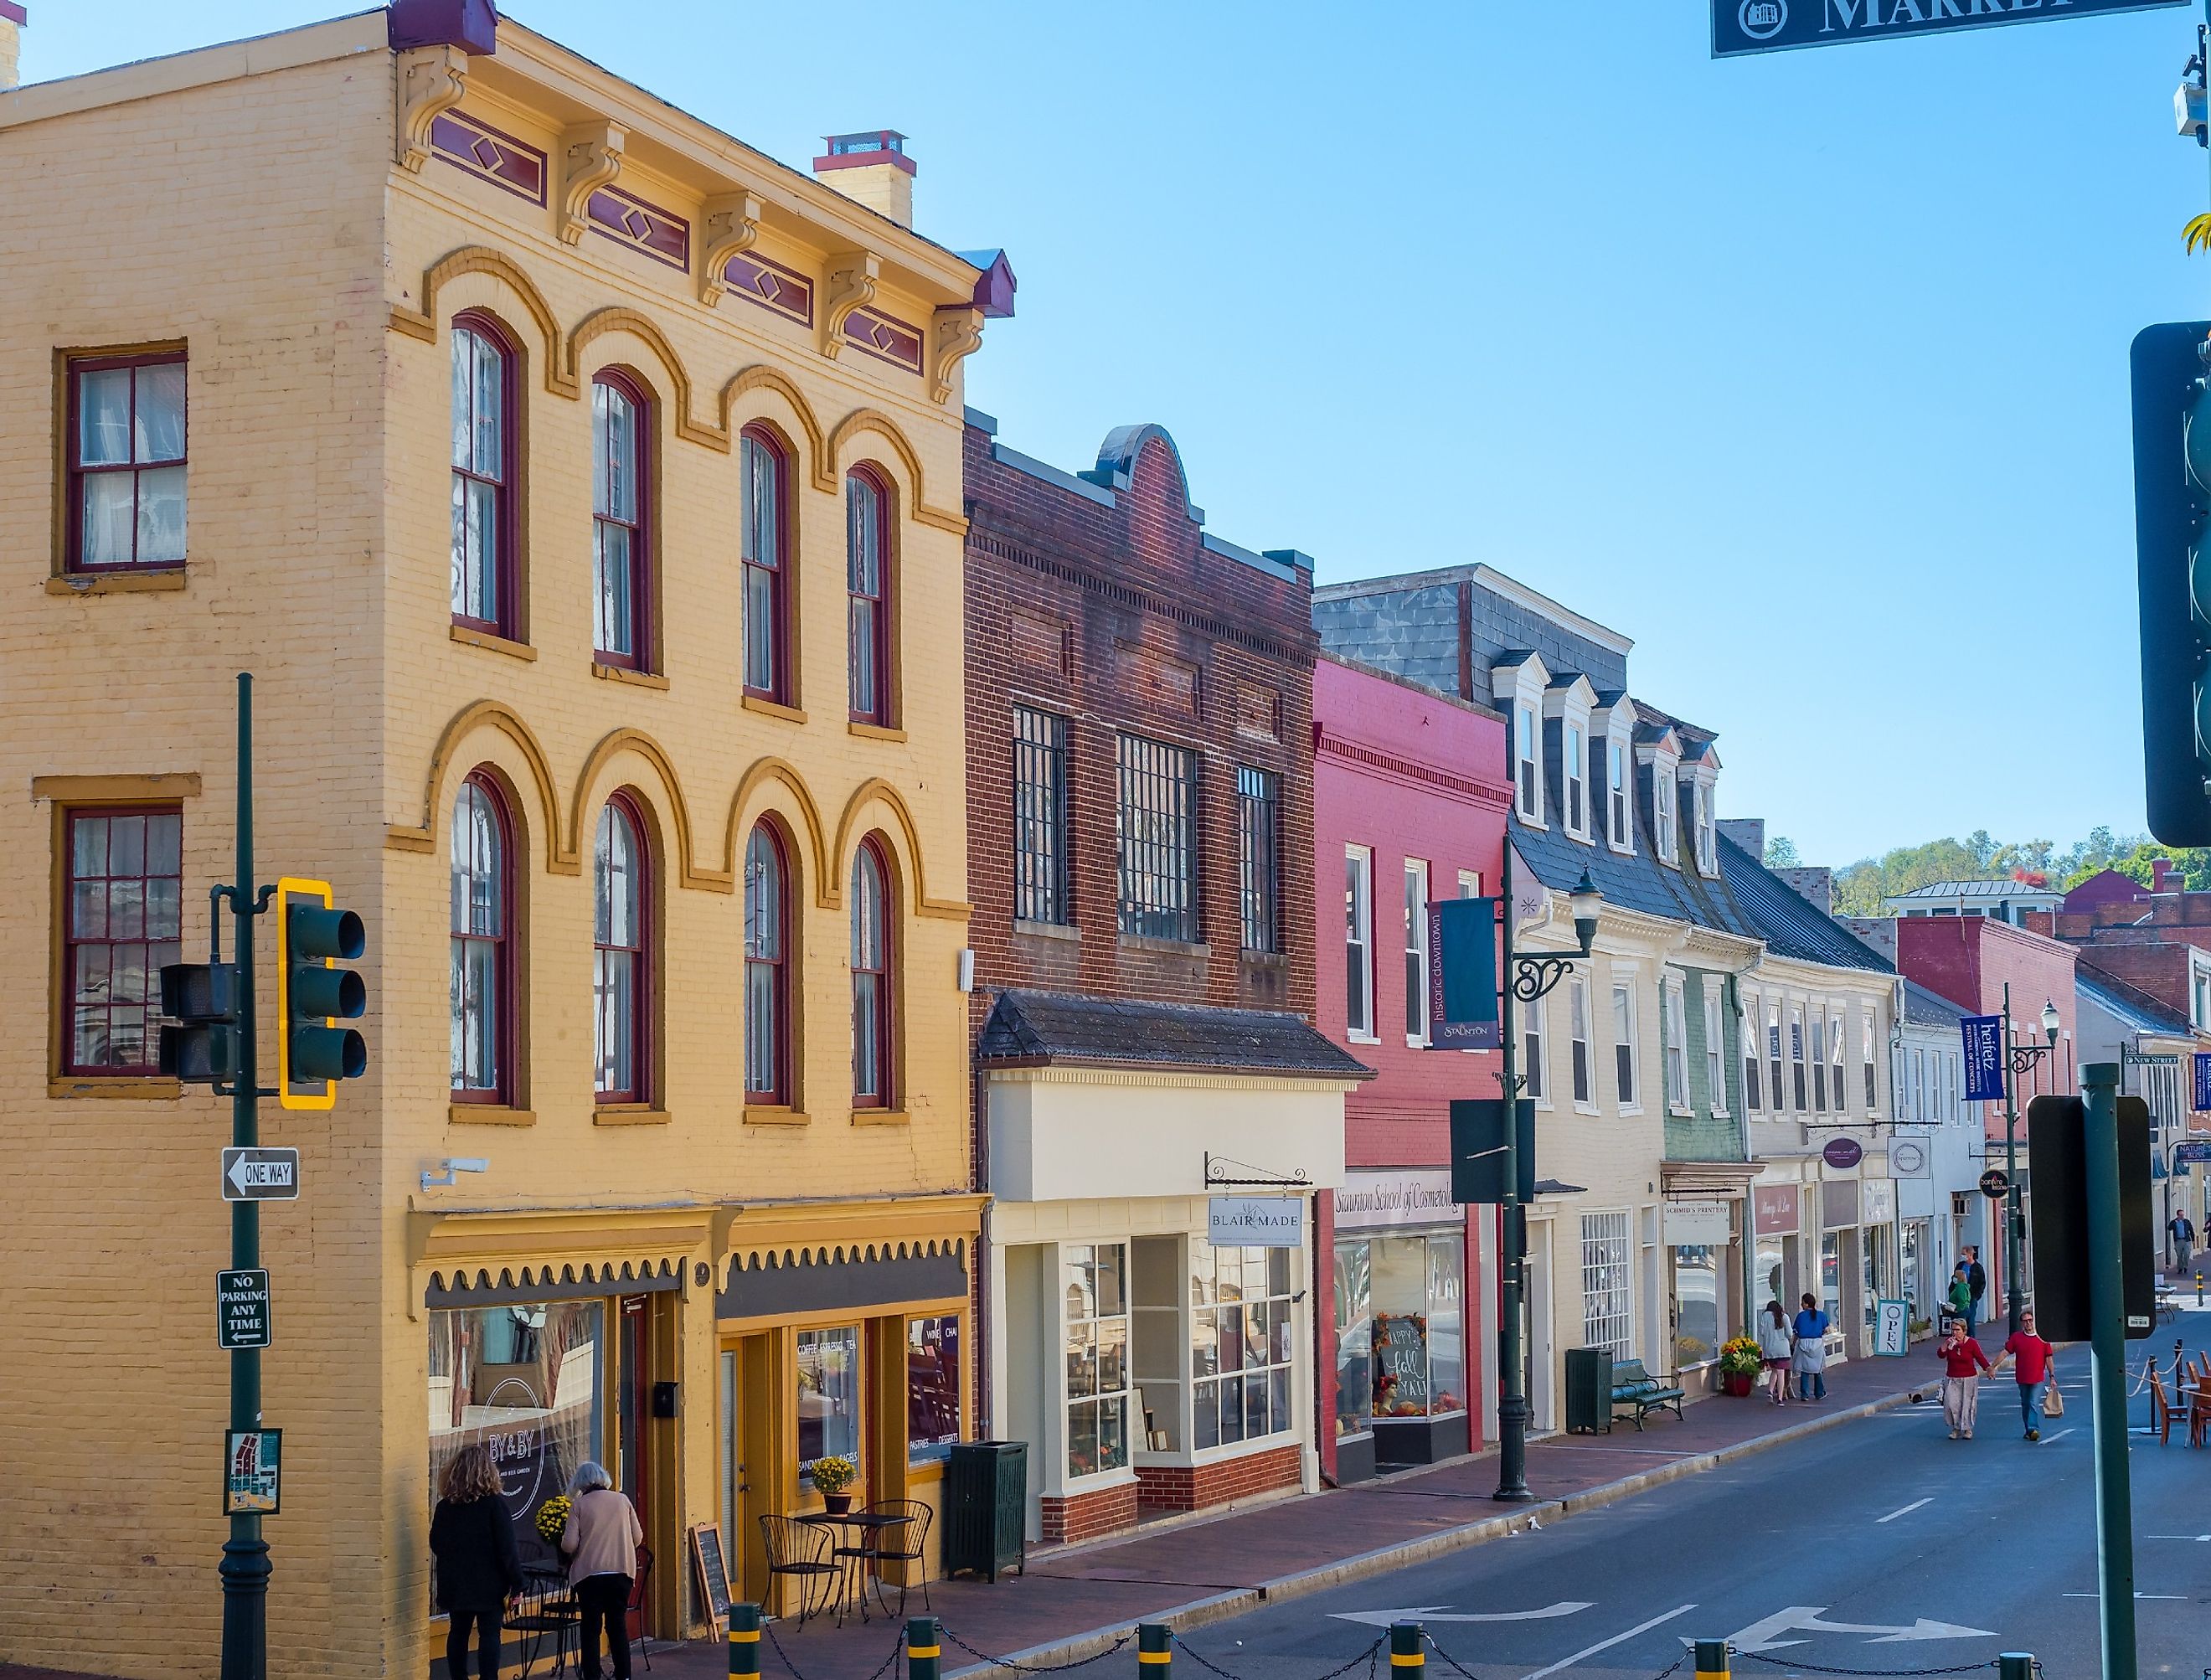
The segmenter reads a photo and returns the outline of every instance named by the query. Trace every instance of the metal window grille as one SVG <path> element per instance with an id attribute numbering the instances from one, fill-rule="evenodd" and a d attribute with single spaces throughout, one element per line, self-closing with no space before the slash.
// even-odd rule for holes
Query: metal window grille
<path id="1" fill-rule="evenodd" d="M 1191 751 L 1134 735 L 1122 735 L 1118 748 L 1119 794 L 1117 812 L 1121 933 L 1194 943 L 1198 934 L 1196 882 L 1196 755 Z"/>
<path id="2" fill-rule="evenodd" d="M 1608 1349 L 1615 1362 L 1633 1357 L 1632 1280 L 1630 1268 L 1629 1215 L 1625 1211 L 1584 1215 L 1581 1222 L 1582 1267 L 1584 1307 L 1584 1346 Z"/>
<path id="3" fill-rule="evenodd" d="M 1280 877 L 1279 779 L 1274 773 L 1241 766 L 1238 771 L 1240 897 L 1243 948 L 1248 952 L 1278 954 L 1281 945 L 1279 910 Z"/>
<path id="4" fill-rule="evenodd" d="M 1058 924 L 1067 921 L 1065 819 L 1066 722 L 1063 717 L 1018 705 L 1013 713 L 1015 778 L 1015 917 L 1021 920 Z"/>

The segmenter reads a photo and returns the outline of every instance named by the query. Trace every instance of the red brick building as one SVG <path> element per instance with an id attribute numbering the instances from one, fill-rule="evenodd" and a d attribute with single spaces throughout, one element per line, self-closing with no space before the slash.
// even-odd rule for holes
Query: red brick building
<path id="1" fill-rule="evenodd" d="M 1032 1535 L 1046 1542 L 1081 1538 L 1132 1525 L 1144 1510 L 1193 1510 L 1315 1483 L 1313 1197 L 1342 1177 L 1344 1096 L 1367 1070 L 1314 1028 L 1311 564 L 1294 552 L 1252 553 L 1206 532 L 1171 437 L 1153 425 L 1113 431 L 1092 470 L 1071 475 L 996 444 L 988 417 L 971 415 L 965 453 L 968 807 L 978 1176 L 993 1197 L 981 1289 L 986 1428 L 1028 1443 Z"/>

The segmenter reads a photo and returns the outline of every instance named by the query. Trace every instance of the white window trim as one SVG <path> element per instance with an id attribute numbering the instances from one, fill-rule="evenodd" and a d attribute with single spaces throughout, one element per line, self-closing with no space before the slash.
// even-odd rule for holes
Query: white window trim
<path id="1" fill-rule="evenodd" d="M 1378 1023 L 1378 970 L 1373 947 L 1373 848 L 1347 843 L 1345 849 L 1346 861 L 1362 864 L 1364 923 L 1359 933 L 1364 953 L 1365 986 L 1365 1025 L 1355 1025 L 1351 1022 L 1347 994 L 1346 1036 L 1351 1041 L 1364 1044 L 1378 1044 L 1381 1042 L 1373 1029 Z"/>
<path id="2" fill-rule="evenodd" d="M 1614 994 L 1625 991 L 1627 1010 L 1626 1044 L 1629 1053 L 1629 1066 L 1633 1083 L 1633 1100 L 1623 1101 L 1618 1089 L 1617 1051 L 1620 1043 L 1619 1022 L 1609 1007 L 1614 999 L 1608 999 L 1608 1012 L 1613 1018 L 1613 1035 L 1609 1042 L 1614 1052 L 1611 1071 L 1617 1113 L 1623 1116 L 1639 1115 L 1644 1113 L 1643 1097 L 1645 1085 L 1641 1067 L 1639 1034 L 1639 975 L 1633 967 L 1615 967 L 1612 973 L 1612 990 Z"/>
<path id="3" fill-rule="evenodd" d="M 1744 1108 L 1746 1118 L 1754 1118 L 1763 1112 L 1763 1103 L 1754 1104 L 1750 1099 L 1754 1086 L 1763 1097 L 1764 1079 L 1762 1037 L 1758 1024 L 1762 1019 L 1762 1004 L 1757 994 L 1741 994 L 1738 1024 L 1741 1035 L 1739 1047 L 1746 1059 L 1760 1061 L 1757 1079 L 1751 1079 L 1749 1069 L 1745 1067 Z"/>
<path id="4" fill-rule="evenodd" d="M 1717 873 L 1717 826 L 1714 780 L 1708 773 L 1699 773 L 1692 782 L 1692 816 L 1693 846 L 1699 872 L 1709 879 Z"/>
<path id="5" fill-rule="evenodd" d="M 1626 701 L 1623 701 L 1608 711 L 1604 733 L 1604 795 L 1607 804 L 1608 845 L 1616 852 L 1627 856 L 1634 853 L 1635 757 Z M 1622 781 L 1616 808 L 1610 776 L 1614 749 L 1619 754 Z M 1615 808 L 1625 814 L 1625 826 L 1614 823 Z"/>
<path id="6" fill-rule="evenodd" d="M 1587 844 L 1593 833 L 1592 779 L 1589 773 L 1591 754 L 1591 714 L 1596 693 L 1585 676 L 1577 676 L 1572 682 L 1552 686 L 1544 695 L 1544 719 L 1559 723 L 1561 757 L 1560 817 L 1562 831 L 1572 838 Z M 1581 822 L 1578 825 L 1572 821 L 1569 790 L 1575 779 L 1566 755 L 1568 730 L 1578 730 L 1582 738 L 1581 783 L 1583 799 Z"/>
<path id="7" fill-rule="evenodd" d="M 1714 1118 L 1729 1119 L 1726 1086 L 1729 1058 L 1724 1039 L 1724 1012 L 1715 988 L 1717 983 L 1708 979 L 1703 998 L 1707 1046 L 1705 1058 L 1708 1077 L 1717 1071 L 1708 1095 L 1708 1111 Z"/>
<path id="8" fill-rule="evenodd" d="M 1408 928 L 1401 958 L 1411 956 L 1416 949 L 1420 960 L 1421 983 L 1418 1000 L 1421 1028 L 1417 1034 L 1408 1028 L 1404 1038 L 1408 1047 L 1426 1048 L 1429 1045 L 1432 1024 L 1429 1019 L 1428 992 L 1433 955 L 1429 949 L 1428 909 L 1431 903 L 1432 870 L 1428 861 L 1408 858 L 1404 861 L 1403 877 L 1407 884 L 1416 876 L 1420 884 L 1419 906 L 1414 925 Z"/>
<path id="9" fill-rule="evenodd" d="M 1831 1112 L 1839 1117 L 1847 1117 L 1851 1112 L 1848 1050 L 1850 1012 L 1839 1004 L 1830 1010 L 1828 1030 L 1829 1077 L 1831 1089 Z"/>
<path id="10" fill-rule="evenodd" d="M 1637 747 L 1633 757 L 1638 769 L 1647 767 L 1651 769 L 1653 794 L 1651 812 L 1651 824 L 1655 854 L 1662 864 L 1678 871 L 1681 867 L 1679 851 L 1679 806 L 1680 756 L 1677 749 L 1667 744 L 1675 739 L 1669 731 L 1659 740 Z M 1662 809 L 1660 802 L 1663 794 L 1668 804 Z"/>
<path id="11" fill-rule="evenodd" d="M 1514 788 L 1512 810 L 1521 823 L 1538 830 L 1548 829 L 1543 733 L 1549 672 L 1539 656 L 1530 654 L 1511 670 L 1511 699 L 1508 719 L 1508 743 Z M 1529 785 L 1532 792 L 1533 809 L 1530 812 L 1522 797 L 1520 771 L 1523 762 L 1530 766 Z M 1527 759 L 1521 755 L 1520 729 L 1523 710 L 1528 725 Z"/>
<path id="12" fill-rule="evenodd" d="M 1685 988 L 1679 976 L 1669 976 L 1663 983 L 1662 998 L 1662 1057 L 1668 1089 L 1663 1093 L 1668 1113 L 1687 1119 L 1693 1115 L 1689 1090 L 1690 1064 L 1687 1045 Z M 1675 1050 L 1681 1057 L 1678 1085 L 1674 1077 Z"/>
<path id="13" fill-rule="evenodd" d="M 1536 1040 L 1536 1062 L 1540 1064 L 1540 1092 L 1530 1093 L 1537 1112 L 1551 1111 L 1554 1107 L 1554 1085 L 1548 1058 L 1551 1038 L 1546 1010 L 1548 1001 L 1548 997 L 1521 1006 L 1517 1024 L 1521 1034 L 1522 1077 L 1528 1077 L 1527 1040 L 1531 1029 Z"/>
<path id="14" fill-rule="evenodd" d="M 1598 1113 L 1599 1067 L 1595 1053 L 1594 990 L 1587 975 L 1578 969 L 1570 973 L 1568 983 L 1568 1071 L 1570 1099 L 1576 1113 L 1592 1116 Z M 1585 1100 L 1571 1097 L 1572 1047 L 1575 1042 L 1572 1029 L 1573 1004 L 1578 998 L 1581 1004 L 1584 1035 L 1580 1040 L 1588 1072 L 1589 1097 Z"/>

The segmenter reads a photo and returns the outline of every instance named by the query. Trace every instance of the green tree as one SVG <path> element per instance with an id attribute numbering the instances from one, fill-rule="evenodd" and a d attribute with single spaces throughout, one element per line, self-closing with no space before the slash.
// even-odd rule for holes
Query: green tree
<path id="1" fill-rule="evenodd" d="M 1802 866 L 1802 859 L 1796 844 L 1786 836 L 1776 836 L 1767 840 L 1763 861 L 1768 869 L 1794 868 Z"/>

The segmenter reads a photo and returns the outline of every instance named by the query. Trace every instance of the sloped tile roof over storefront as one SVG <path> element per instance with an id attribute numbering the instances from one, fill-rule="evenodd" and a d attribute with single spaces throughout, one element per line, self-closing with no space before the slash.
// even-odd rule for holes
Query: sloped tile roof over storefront
<path id="1" fill-rule="evenodd" d="M 1152 1069 L 1351 1080 L 1371 1079 L 1374 1074 L 1299 1016 L 1284 1013 L 1110 998 L 1033 990 L 1009 990 L 999 994 L 978 1040 L 978 1060 L 986 1067 L 1063 1065 Z"/>

